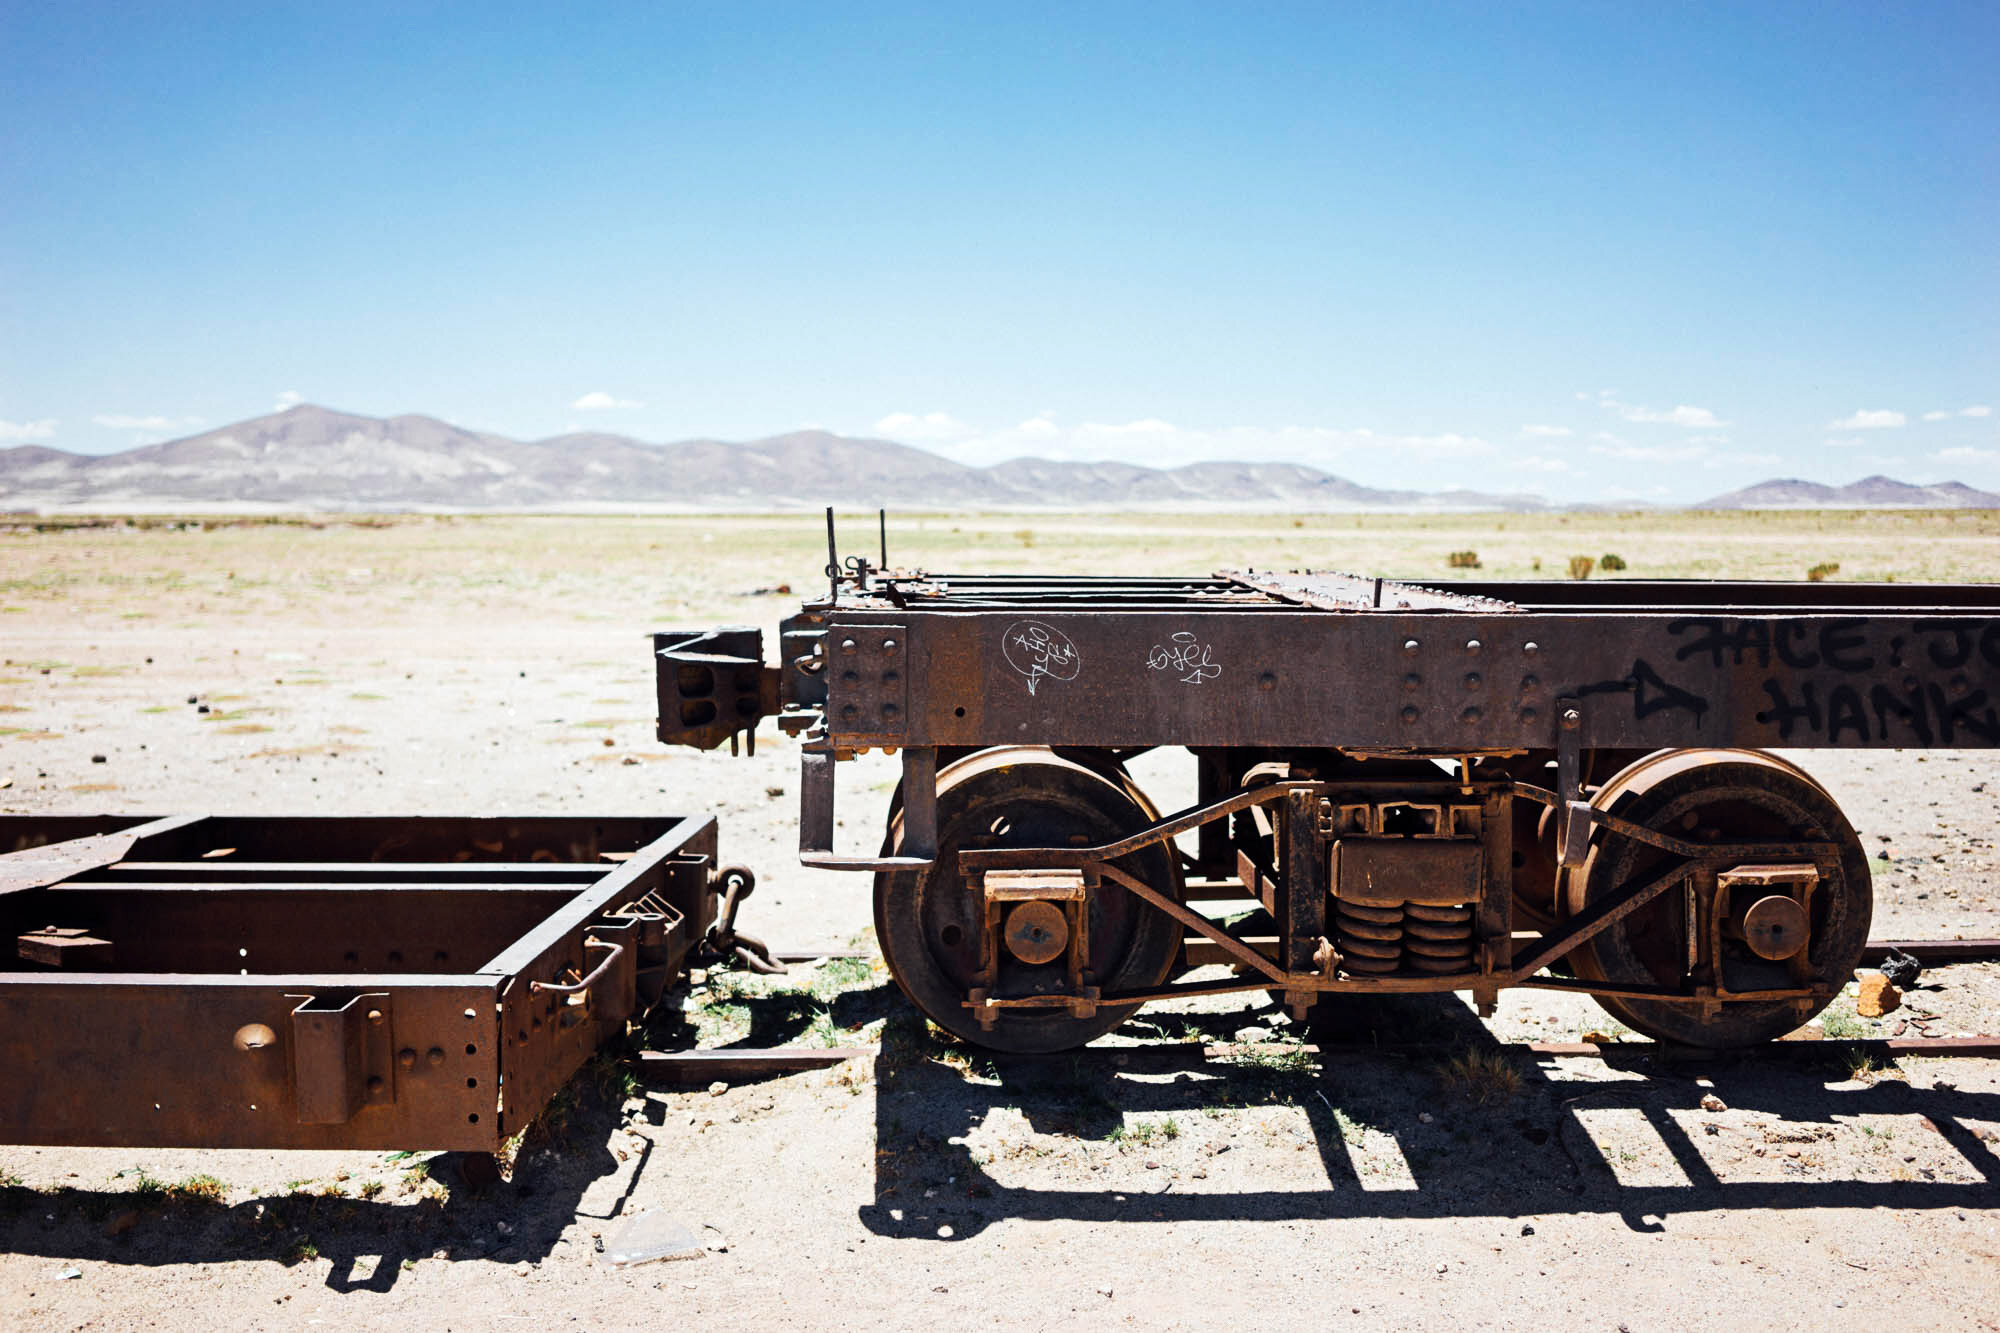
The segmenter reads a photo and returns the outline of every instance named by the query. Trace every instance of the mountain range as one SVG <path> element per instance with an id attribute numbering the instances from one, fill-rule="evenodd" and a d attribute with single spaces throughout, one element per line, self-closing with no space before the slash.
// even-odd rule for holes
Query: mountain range
<path id="1" fill-rule="evenodd" d="M 1164 469 L 1114 462 L 1066 462 L 1028 457 L 979 468 L 888 440 L 850 438 L 812 429 L 744 443 L 699 439 L 658 445 L 610 434 L 578 432 L 526 443 L 415 414 L 375 419 L 307 404 L 203 433 L 107 455 L 83 455 L 32 445 L 0 450 L 0 509 L 232 506 L 344 509 L 447 508 L 557 509 L 561 508 L 796 509 L 826 504 L 939 508 L 1068 508 L 1101 507 L 1326 510 L 1535 511 L 1553 507 L 1539 496 L 1452 490 L 1430 492 L 1371 488 L 1300 464 L 1215 461 Z M 1924 488 L 1877 476 L 1841 489 L 1799 481 L 1771 481 L 1709 501 L 1712 508 L 1882 506 L 2000 508 L 2000 496 L 1953 483 Z"/>

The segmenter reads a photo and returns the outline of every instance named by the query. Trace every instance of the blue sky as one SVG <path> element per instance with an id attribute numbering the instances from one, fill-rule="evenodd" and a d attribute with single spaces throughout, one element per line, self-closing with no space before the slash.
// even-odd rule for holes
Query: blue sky
<path id="1" fill-rule="evenodd" d="M 102 452 L 248 417 L 299 398 L 372 415 L 417 411 L 523 438 L 583 427 L 652 439 L 750 438 L 808 425 L 901 439 L 979 463 L 1024 453 L 1168 463 L 1223 456 L 1303 461 L 1368 483 L 1537 490 L 1557 498 L 1693 499 L 1776 474 L 1845 482 L 1870 472 L 2000 486 L 2000 75 L 2000 6 L 1386 5 L 603 6 L 566 12 L 498 5 L 0 5 L 0 441 Z"/>

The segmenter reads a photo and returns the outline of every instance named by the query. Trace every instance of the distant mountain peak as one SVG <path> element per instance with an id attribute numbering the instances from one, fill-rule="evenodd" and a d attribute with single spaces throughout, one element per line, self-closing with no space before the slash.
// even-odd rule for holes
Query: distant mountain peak
<path id="1" fill-rule="evenodd" d="M 1876 473 L 1845 486 L 1832 486 L 1796 478 L 1775 478 L 1707 500 L 1693 508 L 1717 510 L 1817 508 L 2000 508 L 2000 494 L 1982 491 L 1956 481 L 1925 485 L 1910 483 Z"/>
<path id="2" fill-rule="evenodd" d="M 1026 456 L 979 468 L 894 440 L 847 437 L 813 426 L 739 444 L 706 438 L 654 445 L 622 435 L 580 430 L 526 443 L 413 412 L 379 419 L 303 402 L 271 413 L 181 438 L 99 457 L 33 445 L 0 450 L 0 507 L 186 508 L 213 505 L 277 508 L 792 509 L 824 504 L 950 508 L 1350 511 L 1535 511 L 1550 507 L 1536 495 L 1374 489 L 1300 463 L 1218 459 L 1165 468 L 1111 460 L 1076 462 Z M 1876 475 L 1839 489 L 1800 479 L 1775 479 L 1707 502 L 1711 508 L 1866 506 L 2000 507 L 2000 497 L 1954 482 L 1921 487 Z"/>

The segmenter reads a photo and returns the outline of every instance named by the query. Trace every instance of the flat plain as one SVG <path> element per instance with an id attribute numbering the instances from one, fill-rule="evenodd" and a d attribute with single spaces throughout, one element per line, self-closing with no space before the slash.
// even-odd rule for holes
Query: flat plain
<path id="1" fill-rule="evenodd" d="M 671 1318 L 695 1327 L 949 1325 L 1196 1327 L 1270 1316 L 1327 1327 L 1665 1327 L 1756 1318 L 1803 1328 L 1884 1316 L 1926 1327 L 1991 1327 L 2000 1301 L 2000 1061 L 1909 1060 L 1879 1069 L 1810 1048 L 1687 1062 L 1510 1057 L 1497 1041 L 1620 1033 L 1587 1002 L 1510 994 L 1484 1024 L 1459 1002 L 1356 1007 L 1352 1027 L 1419 1050 L 1315 1056 L 1271 1009 L 1237 1001 L 1152 1012 L 1073 1060 L 997 1063 L 936 1036 L 866 957 L 807 966 L 773 982 L 706 976 L 642 1040 L 868 1045 L 872 1061 L 711 1092 L 634 1085 L 613 1063 L 589 1071 L 520 1146 L 508 1181 L 480 1194 L 460 1186 L 446 1157 L 0 1148 L 0 1327 L 455 1326 Z M 867 945 L 869 883 L 795 865 L 796 749 L 767 732 L 754 759 L 670 751 L 654 742 L 648 629 L 777 620 L 823 583 L 825 532 L 818 516 L 19 520 L 0 529 L 0 810 L 283 813 L 714 812 L 726 856 L 760 872 L 744 924 L 783 947 Z M 1145 573 L 1312 566 L 1409 579 L 1564 577 L 1572 557 L 1618 555 L 1628 578 L 1798 578 L 1822 564 L 1839 580 L 2000 580 L 2000 513 L 1843 513 L 1388 516 L 1003 513 L 892 515 L 891 563 L 937 569 Z M 1992 752 L 1797 754 L 1838 796 L 1875 854 L 1877 937 L 2000 936 L 2000 759 Z M 2000 967 L 1973 964 L 1933 972 L 1896 1015 L 1869 1021 L 1836 1000 L 1829 1035 L 2000 1029 Z M 709 1244 L 703 1259 L 611 1271 L 596 1245 L 647 1207 L 679 1217 Z M 872 839 L 894 770 L 864 759 L 842 776 L 847 837 Z M 1163 804 L 1185 793 L 1184 766 L 1161 754 L 1136 769 Z M 1186 1067 L 1173 1051 L 1257 1030 L 1250 1053 Z M 842 515 L 843 552 L 875 553 L 874 515 Z"/>

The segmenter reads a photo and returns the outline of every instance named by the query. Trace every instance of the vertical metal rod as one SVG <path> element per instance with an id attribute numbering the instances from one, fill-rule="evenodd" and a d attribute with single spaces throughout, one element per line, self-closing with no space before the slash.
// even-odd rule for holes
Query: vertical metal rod
<path id="1" fill-rule="evenodd" d="M 886 540 L 886 508 L 879 508 L 878 513 L 878 519 L 880 542 L 880 559 L 877 570 L 886 570 L 888 566 Z"/>
<path id="2" fill-rule="evenodd" d="M 834 510 L 832 506 L 827 506 L 826 513 L 828 560 L 825 571 L 830 581 L 830 601 L 837 601 L 840 567 L 836 543 Z"/>

